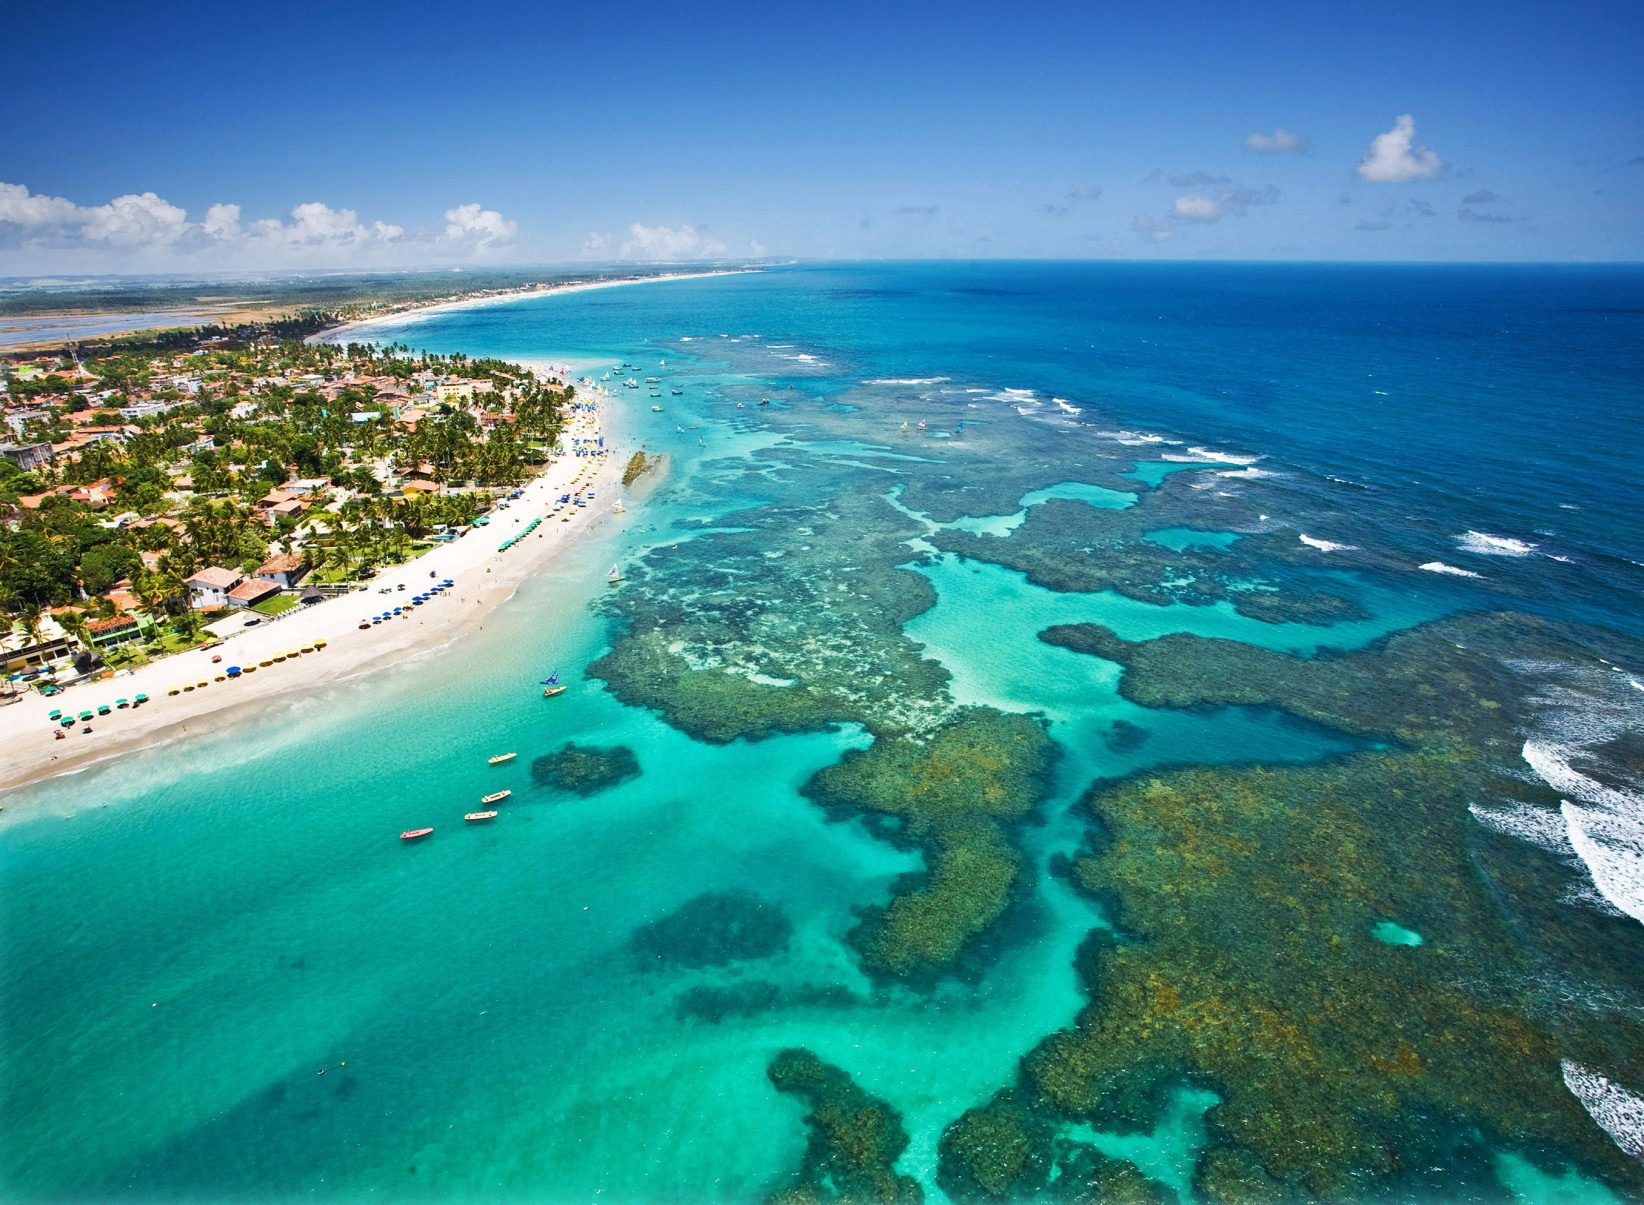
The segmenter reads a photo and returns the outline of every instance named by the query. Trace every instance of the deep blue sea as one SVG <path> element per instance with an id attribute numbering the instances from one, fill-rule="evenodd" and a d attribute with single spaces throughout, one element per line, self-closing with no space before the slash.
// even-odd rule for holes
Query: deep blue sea
<path id="1" fill-rule="evenodd" d="M 806 1157 L 806 1107 L 766 1078 L 775 1052 L 802 1044 L 896 1111 L 909 1140 L 896 1165 L 936 1201 L 944 1130 L 1017 1080 L 1022 1059 L 1091 1003 L 1075 954 L 1123 914 L 1069 879 L 1066 859 L 1102 849 L 1084 801 L 1089 790 L 1183 767 L 1324 767 L 1385 744 L 1296 706 L 1143 706 L 1120 692 L 1121 665 L 1040 640 L 1052 625 L 1099 624 L 1130 643 L 1186 632 L 1302 660 L 1361 653 L 1422 624 L 1507 611 L 1534 618 L 1535 640 L 1499 656 L 1506 674 L 1544 663 L 1556 638 L 1566 680 L 1525 701 L 1499 781 L 1455 802 L 1456 823 L 1526 850 L 1522 875 L 1479 854 L 1476 885 L 1571 1010 L 1592 1009 L 1625 1036 L 1604 1055 L 1560 1049 L 1534 1087 L 1549 1110 L 1583 1108 L 1603 1149 L 1644 1142 L 1636 930 L 1644 916 L 1644 760 L 1626 740 L 1644 717 L 1644 518 L 1635 445 L 1644 430 L 1644 271 L 1637 268 L 922 263 L 812 266 L 634 285 L 416 316 L 370 334 L 430 351 L 568 363 L 606 390 L 614 446 L 669 458 L 631 501 L 460 644 L 244 723 L 7 796 L 0 822 L 0 1181 L 8 1197 L 742 1201 L 770 1195 Z M 1009 838 L 1027 870 L 1021 895 L 968 972 L 905 985 L 866 973 L 846 934 L 924 863 L 919 848 L 812 803 L 806 781 L 872 740 L 862 723 L 801 724 L 711 741 L 667 709 L 625 701 L 587 667 L 654 624 L 661 655 L 778 693 L 861 671 L 866 702 L 919 734 L 965 706 L 1041 718 L 1057 753 L 1042 800 Z M 1129 1163 L 1160 1190 L 1205 1200 L 1201 1166 L 1238 1083 L 1181 1075 L 1145 1127 L 1063 1117 L 1060 1139 Z M 657 965 L 634 953 L 643 927 L 724 891 L 753 892 L 792 929 L 777 953 Z M 1627 1194 L 1575 1146 L 1527 1145 L 1460 1112 L 1496 1193 L 1537 1202 Z M 885 636 L 850 599 L 912 573 L 930 602 L 900 627 L 942 679 L 922 695 L 875 676 Z M 568 742 L 633 750 L 641 773 L 586 799 L 556 795 L 532 777 L 532 760 Z M 392 835 L 504 782 L 517 792 L 496 825 L 402 848 Z M 1068 550 L 1046 517 L 1162 513 L 1159 527 Z M 765 619 L 729 618 L 711 656 L 667 626 L 757 596 Z M 1244 555 L 1216 600 L 1183 597 L 1184 567 Z M 907 550 L 894 571 L 848 551 L 893 535 Z M 574 689 L 548 706 L 534 684 L 552 666 Z M 1409 957 L 1470 957 L 1430 931 Z M 685 1006 L 707 991 L 745 1004 L 708 1015 Z M 1568 917 L 1575 937 L 1552 939 L 1539 917 Z M 660 405 L 623 379 L 661 378 Z M 1281 609 L 1322 593 L 1334 612 Z M 622 592 L 604 585 L 612 562 L 627 567 Z M 1076 589 L 1075 571 L 1119 586 Z"/>

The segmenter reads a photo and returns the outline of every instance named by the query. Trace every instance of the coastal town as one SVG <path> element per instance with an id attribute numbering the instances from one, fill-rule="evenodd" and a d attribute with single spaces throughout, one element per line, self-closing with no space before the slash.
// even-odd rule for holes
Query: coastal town
<path id="1" fill-rule="evenodd" d="M 0 649 L 3 698 L 13 702 L 29 691 L 49 694 L 221 640 L 371 584 L 380 574 L 491 522 L 494 511 L 555 458 L 594 455 L 604 442 L 594 429 L 570 430 L 581 403 L 560 374 L 496 361 L 413 354 L 406 347 L 304 342 L 301 336 L 336 321 L 336 315 L 309 315 L 303 322 L 200 331 L 143 344 L 15 357 L 0 366 Z"/>

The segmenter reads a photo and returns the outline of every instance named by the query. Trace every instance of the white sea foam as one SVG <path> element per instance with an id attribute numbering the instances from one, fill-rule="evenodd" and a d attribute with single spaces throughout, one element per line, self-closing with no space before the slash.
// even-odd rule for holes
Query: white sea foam
<path id="1" fill-rule="evenodd" d="M 1109 439 L 1127 446 L 1143 446 L 1161 444 L 1174 444 L 1178 442 L 1154 433 L 1116 430 L 1098 432 L 1099 437 Z"/>
<path id="2" fill-rule="evenodd" d="M 1483 555 L 1514 557 L 1525 557 L 1534 553 L 1538 546 L 1533 543 L 1512 538 L 1469 530 L 1462 535 L 1455 537 L 1458 546 L 1461 550 Z"/>
<path id="3" fill-rule="evenodd" d="M 1276 476 L 1275 472 L 1254 467 L 1247 467 L 1239 470 L 1231 470 L 1218 472 L 1214 475 L 1221 478 L 1246 479 L 1255 479 L 1270 478 Z"/>
<path id="4" fill-rule="evenodd" d="M 1356 550 L 1357 546 L 1338 543 L 1312 537 L 1303 533 L 1298 533 L 1300 541 L 1306 545 L 1323 552 L 1330 552 Z"/>
<path id="5" fill-rule="evenodd" d="M 1568 841 L 1600 894 L 1618 911 L 1644 923 L 1644 789 L 1627 780 L 1624 786 L 1610 786 L 1577 769 L 1571 761 L 1582 752 L 1610 740 L 1623 731 L 1640 726 L 1639 704 L 1616 693 L 1611 676 L 1595 669 L 1583 677 L 1574 674 L 1574 688 L 1557 689 L 1538 701 L 1545 708 L 1538 717 L 1538 732 L 1525 741 L 1522 757 L 1541 779 L 1561 795 L 1561 813 Z"/>
<path id="6" fill-rule="evenodd" d="M 1421 564 L 1418 568 L 1425 571 L 1476 579 L 1481 579 L 1482 575 L 1468 570 L 1449 565 L 1437 560 Z"/>
<path id="7" fill-rule="evenodd" d="M 1019 413 L 1025 416 L 1030 416 L 1038 412 L 1033 407 L 1021 406 L 1016 406 Z"/>
<path id="8" fill-rule="evenodd" d="M 1573 855 L 1574 851 L 1568 840 L 1566 825 L 1560 813 L 1548 808 L 1517 802 L 1508 802 L 1498 805 L 1471 804 L 1468 810 L 1478 821 L 1488 827 L 1566 857 Z"/>
<path id="9" fill-rule="evenodd" d="M 1054 397 L 1052 399 L 1053 403 L 1061 408 L 1066 412 L 1073 415 L 1077 415 L 1083 412 L 1081 408 L 1074 406 L 1065 399 Z"/>
<path id="10" fill-rule="evenodd" d="M 1562 1071 L 1565 1084 L 1593 1119 L 1625 1153 L 1636 1159 L 1644 1159 L 1644 1098 L 1616 1083 L 1603 1074 L 1569 1060 L 1562 1060 Z"/>
<path id="11" fill-rule="evenodd" d="M 937 376 L 939 377 L 913 378 L 885 378 L 867 379 L 863 383 L 867 385 L 901 385 L 920 386 L 937 384 L 945 382 L 950 378 Z M 967 390 L 967 392 L 986 392 L 982 390 Z"/>

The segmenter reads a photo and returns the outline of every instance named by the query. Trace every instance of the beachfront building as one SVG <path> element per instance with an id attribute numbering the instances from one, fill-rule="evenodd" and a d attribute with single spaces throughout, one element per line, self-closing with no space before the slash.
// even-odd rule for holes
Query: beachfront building
<path id="1" fill-rule="evenodd" d="M 284 553 L 272 556 L 254 571 L 253 577 L 275 583 L 280 587 L 288 589 L 295 587 L 308 572 L 308 568 L 302 555 L 295 553 Z"/>
<path id="2" fill-rule="evenodd" d="M 147 639 L 154 631 L 156 626 L 151 617 L 144 613 L 134 612 L 103 619 L 91 620 L 86 623 L 87 640 L 98 650 L 104 651 L 133 640 Z"/>
<path id="3" fill-rule="evenodd" d="M 185 581 L 190 591 L 192 604 L 196 610 L 220 609 L 229 605 L 228 593 L 243 581 L 243 575 L 233 570 L 219 567 L 208 567 L 189 576 Z"/>
<path id="4" fill-rule="evenodd" d="M 281 587 L 273 582 L 254 577 L 243 579 L 226 593 L 226 598 L 229 606 L 239 608 L 248 608 L 275 596 L 281 592 Z"/>

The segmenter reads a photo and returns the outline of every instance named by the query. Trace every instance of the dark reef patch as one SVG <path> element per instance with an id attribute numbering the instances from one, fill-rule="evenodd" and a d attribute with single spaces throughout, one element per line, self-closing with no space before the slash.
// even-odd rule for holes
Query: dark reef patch
<path id="1" fill-rule="evenodd" d="M 960 1202 L 984 1200 L 1043 1200 L 1053 1202 L 1114 1202 L 1126 1205 L 1174 1205 L 1176 1194 L 1166 1186 L 1147 1179 L 1134 1165 L 1057 1135 L 1057 1119 L 1022 1093 L 1008 1089 L 983 1106 L 968 1110 L 942 1134 L 937 1182 L 950 1199 Z"/>
<path id="2" fill-rule="evenodd" d="M 641 772 L 637 757 L 632 750 L 624 746 L 601 747 L 582 746 L 570 742 L 554 753 L 536 758 L 531 765 L 532 778 L 540 786 L 566 793 L 584 797 L 592 796 L 639 776 Z"/>
<path id="3" fill-rule="evenodd" d="M 682 992 L 676 1001 L 675 1012 L 682 1019 L 699 1020 L 714 1024 L 730 1019 L 753 1016 L 779 1009 L 813 1007 L 848 1008 L 863 1002 L 842 985 L 783 985 L 764 979 L 751 979 L 723 986 L 699 985 Z"/>
<path id="4" fill-rule="evenodd" d="M 1046 794 L 1054 748 L 1041 720 L 982 708 L 968 708 L 927 738 L 879 737 L 869 749 L 850 753 L 840 762 L 816 773 L 803 792 L 833 815 L 866 814 L 899 819 L 901 825 L 882 834 L 924 851 L 927 870 L 897 882 L 889 906 L 867 909 L 849 938 L 870 973 L 923 982 L 954 966 L 969 943 L 993 926 L 1023 887 L 1021 858 L 1006 832 L 1026 817 Z"/>
<path id="5" fill-rule="evenodd" d="M 636 928 L 629 944 L 648 962 L 691 968 L 703 968 L 768 957 L 786 949 L 792 934 L 792 923 L 780 908 L 748 890 L 702 893 L 667 916 Z"/>
<path id="6" fill-rule="evenodd" d="M 1410 1195 L 1500 1197 L 1491 1152 L 1514 1149 L 1552 1169 L 1571 1164 L 1629 1197 L 1644 1193 L 1644 1175 L 1592 1121 L 1562 1082 L 1562 1059 L 1600 1066 L 1624 1084 L 1644 1081 L 1638 926 L 1558 903 L 1576 884 L 1555 857 L 1480 825 L 1468 809 L 1513 800 L 1544 807 L 1557 797 L 1513 772 L 1540 666 L 1579 657 L 1532 619 L 1478 614 L 1428 624 L 1355 652 L 1299 659 L 1224 640 L 1177 635 L 1132 644 L 1093 624 L 1047 629 L 1046 641 L 1123 664 L 1122 693 L 1147 707 L 1269 705 L 1352 734 L 1392 737 L 1398 746 L 1306 767 L 1195 767 L 1098 786 L 1091 794 L 1092 843 L 1073 865 L 1075 884 L 1101 902 L 1118 927 L 1083 944 L 1077 964 L 1091 1001 L 1073 1027 L 1050 1037 L 1026 1058 L 1021 1083 L 960 1122 L 944 1146 L 944 1175 L 988 1185 L 1025 1183 L 1056 1159 L 1054 1132 L 1035 1122 L 1043 1115 L 1082 1119 L 1104 1129 L 1145 1130 L 1158 1122 L 1171 1086 L 1186 1081 L 1213 1087 L 1223 1101 L 1207 1117 L 1210 1142 L 1195 1173 L 1198 1192 L 1217 1202 Z M 1425 934 L 1422 947 L 1386 945 L 1369 935 L 1389 915 Z M 1607 988 L 1571 995 L 1576 981 Z"/>
<path id="7" fill-rule="evenodd" d="M 895 1109 L 857 1086 L 848 1074 L 803 1048 L 781 1050 L 768 1067 L 768 1077 L 778 1090 L 801 1098 L 810 1110 L 805 1119 L 809 1134 L 805 1156 L 786 1184 L 769 1198 L 776 1205 L 807 1205 L 814 1202 L 858 1202 L 879 1205 L 920 1205 L 924 1194 L 916 1180 L 895 1171 L 895 1164 L 908 1144 L 908 1136 Z"/>

